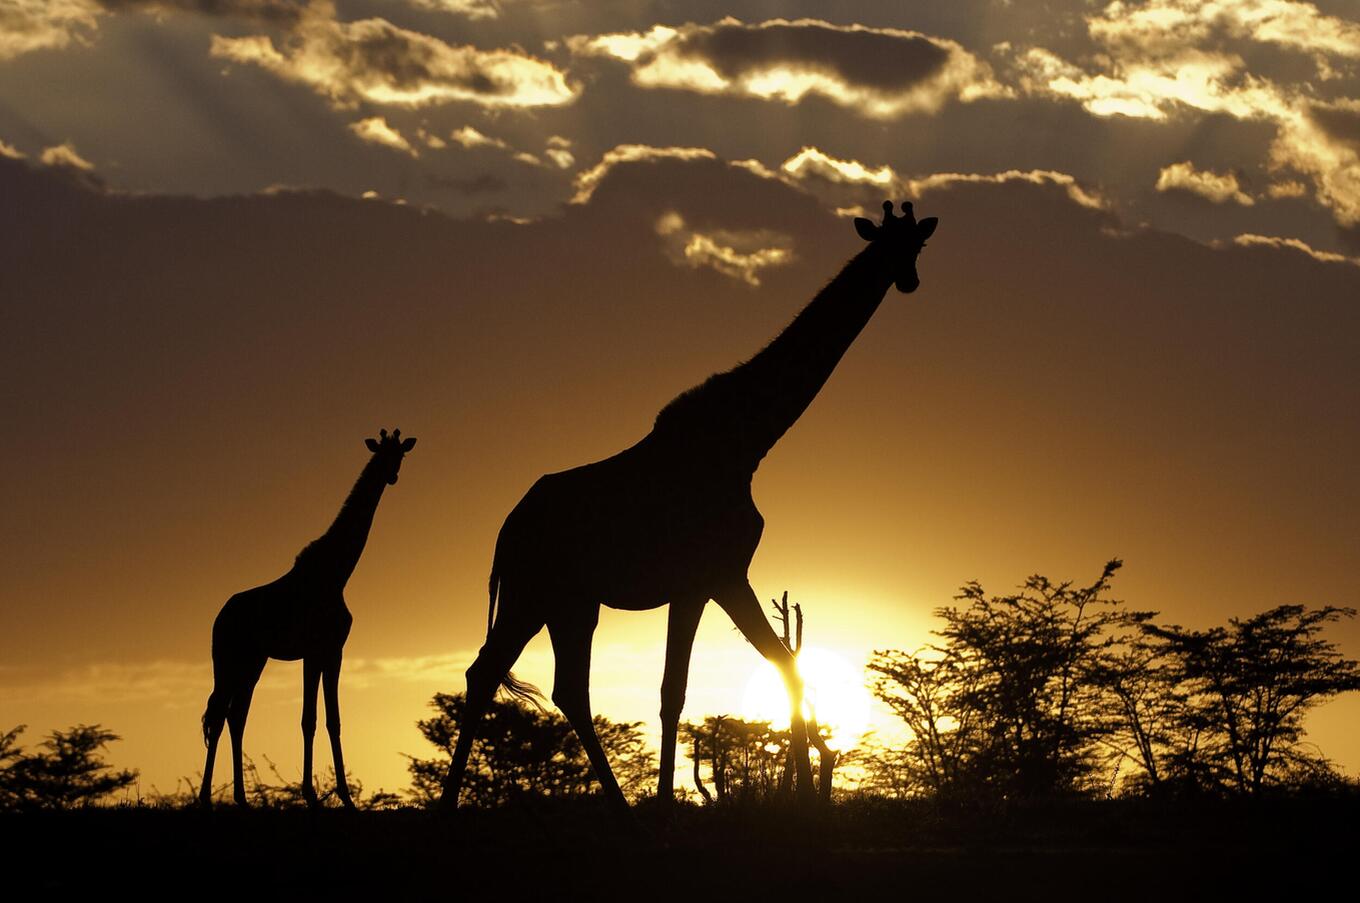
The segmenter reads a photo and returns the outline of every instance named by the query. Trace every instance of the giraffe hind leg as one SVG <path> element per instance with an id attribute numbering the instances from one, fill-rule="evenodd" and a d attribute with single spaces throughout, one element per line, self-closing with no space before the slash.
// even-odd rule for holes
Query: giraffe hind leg
<path id="1" fill-rule="evenodd" d="M 207 750 L 199 796 L 199 803 L 205 806 L 211 805 L 212 791 L 212 781 L 218 743 L 226 721 L 231 698 L 231 690 L 224 664 L 218 655 L 214 655 L 214 685 L 201 720 L 204 739 Z"/>
<path id="2" fill-rule="evenodd" d="M 592 638 L 599 617 L 597 607 L 586 617 L 551 622 L 549 626 L 556 664 L 552 698 L 572 726 L 589 760 L 607 801 L 615 813 L 627 818 L 629 814 L 628 804 L 614 774 L 594 728 L 589 692 L 589 676 Z"/>
<path id="3" fill-rule="evenodd" d="M 439 805 L 443 809 L 450 810 L 456 808 L 467 765 L 482 717 L 490 706 L 499 687 L 505 684 L 510 668 L 518 658 L 524 647 L 543 627 L 543 622 L 539 617 L 521 611 L 513 604 L 506 605 L 506 594 L 502 590 L 502 604 L 494 625 L 476 659 L 466 671 L 467 688 L 461 720 L 458 726 L 458 736 L 449 769 L 444 781 Z"/>

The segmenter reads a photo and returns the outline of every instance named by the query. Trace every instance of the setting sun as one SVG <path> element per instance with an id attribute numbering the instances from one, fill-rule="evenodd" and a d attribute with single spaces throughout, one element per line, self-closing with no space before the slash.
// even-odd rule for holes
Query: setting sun
<path id="1" fill-rule="evenodd" d="M 872 699 L 859 672 L 841 655 L 816 647 L 807 647 L 799 654 L 798 665 L 805 682 L 805 713 L 816 716 L 825 733 L 829 745 L 838 749 L 848 748 L 868 729 Z M 789 708 L 783 682 L 777 670 L 767 662 L 762 662 L 753 671 L 743 691 L 741 714 L 745 719 L 768 721 L 777 729 L 788 728 Z"/>

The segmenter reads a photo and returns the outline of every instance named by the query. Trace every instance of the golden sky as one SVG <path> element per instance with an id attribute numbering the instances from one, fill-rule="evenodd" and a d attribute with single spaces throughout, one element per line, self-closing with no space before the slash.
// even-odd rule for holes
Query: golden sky
<path id="1" fill-rule="evenodd" d="M 163 790 L 202 767 L 198 720 L 210 685 L 209 626 L 228 595 L 279 577 L 302 546 L 325 529 L 368 456 L 361 441 L 386 426 L 421 439 L 384 501 L 347 598 L 355 617 L 340 688 L 350 769 L 368 786 L 405 786 L 404 753 L 425 754 L 413 725 L 435 690 L 456 691 L 485 630 L 487 567 L 499 523 L 537 476 L 608 456 L 637 440 L 673 395 L 758 351 L 860 246 L 848 217 L 903 196 L 942 223 L 920 261 L 921 290 L 889 297 L 811 408 L 760 467 L 753 492 L 767 524 L 751 581 L 767 599 L 788 588 L 807 610 L 809 641 L 861 665 L 873 648 L 916 648 L 929 640 L 933 612 L 971 578 L 1002 594 L 1032 573 L 1089 582 L 1110 556 L 1125 558 L 1114 595 L 1197 628 L 1287 602 L 1352 605 L 1360 598 L 1360 474 L 1360 23 L 1351 2 L 1151 0 L 1125 3 L 780 4 L 780 20 L 763 3 L 434 0 L 299 3 L 286 0 L 0 0 L 0 412 L 11 433 L 0 454 L 0 728 L 28 722 L 31 738 L 77 722 L 100 722 L 125 736 L 111 756 Z M 665 613 L 607 613 L 595 642 L 593 699 L 600 714 L 656 726 Z M 712 607 L 699 633 L 686 717 L 734 711 L 757 658 Z M 300 667 L 271 663 L 251 714 L 246 750 L 298 774 Z M 1312 738 L 1353 773 L 1360 767 L 1359 701 L 1346 699 L 1316 714 Z M 550 651 L 540 637 L 516 672 L 550 684 Z M 1360 624 L 1331 630 L 1347 656 L 1360 656 Z"/>

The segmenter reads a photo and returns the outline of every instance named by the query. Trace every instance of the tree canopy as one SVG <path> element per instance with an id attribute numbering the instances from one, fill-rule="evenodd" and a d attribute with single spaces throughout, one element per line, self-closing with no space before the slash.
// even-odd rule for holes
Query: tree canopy
<path id="1" fill-rule="evenodd" d="M 1303 740 L 1305 712 L 1330 697 L 1360 688 L 1360 663 L 1343 658 L 1335 644 L 1320 636 L 1325 625 L 1356 615 L 1354 609 L 1287 605 L 1203 631 L 1153 623 L 1154 612 L 1128 610 L 1107 594 L 1121 561 L 1112 559 L 1095 582 L 1084 588 L 1031 575 L 1016 594 L 989 597 L 975 581 L 964 586 L 953 605 L 935 610 L 945 625 L 935 632 L 939 641 L 913 653 L 882 649 L 869 661 L 875 695 L 903 719 L 911 735 L 904 747 L 875 763 L 886 785 L 908 795 L 1026 798 L 1123 792 L 1246 794 L 1338 779 L 1329 762 Z"/>
<path id="2" fill-rule="evenodd" d="M 139 775 L 136 770 L 115 769 L 103 760 L 103 751 L 108 744 L 121 738 L 97 724 L 75 726 L 64 731 L 54 730 L 35 752 L 25 752 L 17 741 L 27 726 L 19 725 L 0 736 L 0 809 L 67 809 L 96 803 L 133 784 Z"/>
<path id="3" fill-rule="evenodd" d="M 531 708 L 515 700 L 496 699 L 483 717 L 471 754 L 460 801 L 479 807 L 496 807 L 526 794 L 554 797 L 578 797 L 594 792 L 595 782 L 589 761 L 568 721 L 558 713 Z M 438 693 L 430 703 L 436 714 L 416 724 L 424 737 L 440 751 L 431 759 L 408 757 L 414 795 L 425 804 L 438 801 L 463 716 L 465 695 Z M 615 722 L 598 715 L 594 718 L 595 730 L 625 794 L 636 798 L 654 783 L 657 771 L 655 758 L 641 734 L 641 722 Z"/>

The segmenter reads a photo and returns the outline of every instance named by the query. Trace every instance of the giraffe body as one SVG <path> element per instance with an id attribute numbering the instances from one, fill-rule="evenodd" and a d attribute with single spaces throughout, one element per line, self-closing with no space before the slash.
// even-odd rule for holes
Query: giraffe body
<path id="1" fill-rule="evenodd" d="M 312 780 L 312 747 L 315 730 L 318 687 L 323 685 L 338 795 L 345 807 L 354 808 L 346 781 L 340 737 L 338 682 L 343 651 L 353 620 L 343 598 L 343 590 L 360 557 L 385 486 L 395 484 L 402 459 L 417 440 L 401 440 L 399 429 L 389 437 L 384 429 L 379 440 L 366 440 L 372 454 L 329 530 L 299 553 L 292 568 L 278 580 L 232 595 L 219 613 L 212 628 L 213 689 L 202 719 L 207 755 L 200 792 L 201 804 L 210 805 L 216 748 L 225 723 L 229 723 L 232 742 L 234 798 L 238 805 L 247 805 L 244 787 L 242 740 L 254 688 L 268 659 L 304 662 L 302 731 L 304 738 L 303 796 L 312 807 L 318 804 Z"/>
<path id="2" fill-rule="evenodd" d="M 589 696 L 590 644 L 602 605 L 631 611 L 669 606 L 666 658 L 661 694 L 662 747 L 658 797 L 672 801 L 676 737 L 694 636 L 707 601 L 714 599 L 757 650 L 781 670 L 790 696 L 792 740 L 800 799 L 813 799 L 799 679 L 792 654 L 773 632 L 746 575 L 765 524 L 751 497 L 751 481 L 762 458 L 805 410 L 895 283 L 902 292 L 916 289 L 915 259 L 936 224 L 932 218 L 917 224 L 907 204 L 900 219 L 886 202 L 883 225 L 856 219 L 856 230 L 870 243 L 813 299 L 784 331 L 752 359 L 685 392 L 661 410 L 648 436 L 611 458 L 540 478 L 509 514 L 498 537 L 490 577 L 488 638 L 468 671 L 465 714 L 444 788 L 443 803 L 455 806 L 479 721 L 499 685 L 524 698 L 534 691 L 508 673 L 526 643 L 546 625 L 556 654 L 552 697 L 578 735 L 609 801 L 622 812 L 627 806 L 594 731 Z"/>
<path id="3" fill-rule="evenodd" d="M 627 450 L 604 460 L 540 478 L 508 516 L 498 540 L 494 568 L 506 584 L 545 597 L 545 624 L 552 610 L 554 597 L 588 597 L 610 608 L 648 611 L 746 573 L 764 525 L 751 497 L 749 477 L 734 476 L 717 486 L 713 475 L 687 464 L 652 436 Z"/>

